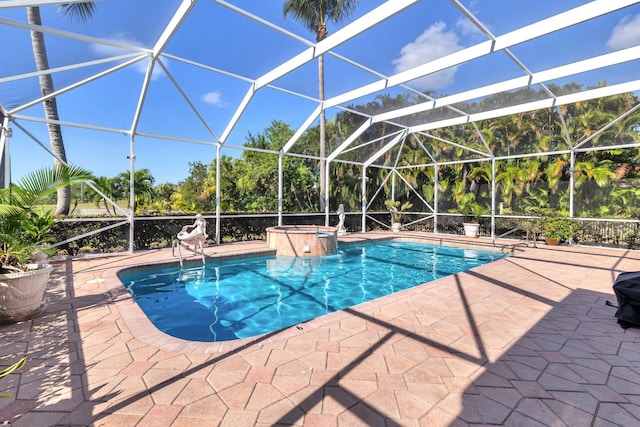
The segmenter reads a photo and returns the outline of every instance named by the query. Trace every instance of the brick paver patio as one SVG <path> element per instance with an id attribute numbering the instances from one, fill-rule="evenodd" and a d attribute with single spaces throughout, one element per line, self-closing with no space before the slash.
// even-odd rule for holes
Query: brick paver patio
<path id="1" fill-rule="evenodd" d="M 500 241 L 498 247 L 517 247 L 511 257 L 260 337 L 223 343 L 190 343 L 157 332 L 117 280 L 116 271 L 128 266 L 174 261 L 168 249 L 117 256 L 56 261 L 48 296 L 49 303 L 44 315 L 18 324 L 0 325 L 0 369 L 27 355 L 26 367 L 0 380 L 0 417 L 0 424 L 17 427 L 60 426 L 263 426 L 286 425 L 323 426 L 430 426 L 502 425 L 521 426 L 640 426 L 640 328 L 621 329 L 614 316 L 615 309 L 604 304 L 607 299 L 616 302 L 611 285 L 619 272 L 640 270 L 640 252 L 582 247 L 524 247 L 521 242 Z M 264 241 L 206 248 L 210 257 L 266 251 Z M 454 236 L 404 234 L 437 243 L 471 242 Z M 346 236 L 344 240 L 389 237 L 389 233 Z M 472 242 L 491 247 L 491 240 L 479 239 Z"/>

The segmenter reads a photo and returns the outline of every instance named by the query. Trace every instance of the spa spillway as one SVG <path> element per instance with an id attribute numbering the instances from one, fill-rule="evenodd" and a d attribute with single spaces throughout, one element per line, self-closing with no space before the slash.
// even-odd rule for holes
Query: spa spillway
<path id="1" fill-rule="evenodd" d="M 308 225 L 286 225 L 266 228 L 268 248 L 276 249 L 276 255 L 305 257 L 312 256 L 332 255 L 337 253 L 337 227 Z"/>

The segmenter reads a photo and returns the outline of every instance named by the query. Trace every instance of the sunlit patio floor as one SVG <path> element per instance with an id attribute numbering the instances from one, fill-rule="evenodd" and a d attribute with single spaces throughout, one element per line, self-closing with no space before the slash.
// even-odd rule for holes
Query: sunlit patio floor
<path id="1" fill-rule="evenodd" d="M 604 304 L 608 300 L 615 302 L 612 285 L 619 272 L 640 270 L 640 252 L 581 247 L 524 247 L 520 241 L 498 241 L 498 248 L 519 244 L 511 257 L 254 339 L 219 343 L 190 343 L 157 332 L 117 280 L 116 271 L 126 266 L 173 261 L 170 249 L 107 257 L 78 258 L 56 262 L 44 315 L 19 324 L 0 325 L 0 370 L 27 355 L 25 368 L 0 380 L 0 425 L 25 426 L 263 426 L 286 425 L 323 426 L 459 426 L 471 425 L 552 426 L 640 426 L 640 328 L 623 329 L 615 322 L 615 309 Z M 206 247 L 209 257 L 266 250 L 265 241 Z M 471 242 L 454 236 L 406 233 L 437 243 Z M 347 235 L 343 241 L 389 237 L 390 233 Z M 489 239 L 474 239 L 474 243 L 492 246 Z"/>

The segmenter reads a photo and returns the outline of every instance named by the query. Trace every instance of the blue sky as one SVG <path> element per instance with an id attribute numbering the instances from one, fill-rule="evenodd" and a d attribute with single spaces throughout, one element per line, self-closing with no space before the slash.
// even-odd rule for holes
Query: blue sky
<path id="1" fill-rule="evenodd" d="M 172 78 L 157 67 L 147 92 L 138 131 L 208 142 L 220 136 L 251 84 L 244 79 L 255 79 L 304 50 L 308 45 L 213 2 L 200 0 L 179 29 L 164 52 L 232 74 L 227 75 L 200 69 L 173 59 L 162 58 Z M 448 1 L 422 1 L 336 48 L 334 52 L 386 76 L 477 44 L 487 39 Z M 635 5 L 603 17 L 511 48 L 511 52 L 534 72 L 637 44 L 640 39 L 640 7 Z M 51 6 L 42 8 L 43 26 L 147 48 L 153 45 L 176 9 L 180 1 L 126 0 L 106 0 L 97 3 L 96 15 L 88 22 L 71 22 Z M 147 64 L 145 60 L 58 96 L 60 120 L 130 130 Z M 249 132 L 259 134 L 274 120 L 282 120 L 296 130 L 318 104 L 312 98 L 317 98 L 317 69 L 314 61 L 274 82 L 275 86 L 303 96 L 266 88 L 257 93 L 228 139 L 228 144 L 241 146 Z M 63 126 L 68 161 L 91 169 L 96 175 L 113 176 L 129 169 L 129 136 Z M 217 153 L 213 145 L 179 142 L 153 137 L 135 138 L 136 169 L 149 168 L 158 182 L 178 182 L 188 175 L 189 161 L 211 162 Z M 539 0 L 474 0 L 462 2 L 496 37 L 545 17 L 587 3 L 583 0 Z M 409 83 L 414 90 L 433 90 L 438 97 L 519 76 L 524 72 L 502 52 Z M 47 34 L 46 39 L 51 68 L 108 57 L 128 51 L 110 46 Z M 0 38 L 12 41 L 3 47 L 4 60 L 0 64 L 0 78 L 35 71 L 28 31 L 0 23 Z M 326 56 L 326 94 L 327 98 L 378 80 L 379 76 L 334 57 Z M 14 180 L 36 167 L 51 164 L 50 156 L 20 130 L 14 127 L 11 150 Z M 291 18 L 283 18 L 281 1 L 235 0 L 230 3 L 310 42 L 316 37 Z M 0 101 L 9 110 L 36 98 L 40 92 L 35 78 L 0 83 Z M 577 81 L 587 86 L 606 80 L 609 85 L 639 75 L 638 61 L 556 82 Z M 54 74 L 55 89 L 61 89 L 121 63 L 115 62 Z M 48 140 L 44 124 L 20 120 L 20 124 L 47 146 Z M 23 9 L 0 9 L 0 18 L 24 22 L 27 14 Z M 377 0 L 361 1 L 352 21 L 385 2 Z M 407 93 L 405 88 L 391 88 L 352 103 L 371 102 L 377 95 Z M 212 130 L 212 136 L 174 85 L 174 80 Z M 38 104 L 16 114 L 43 118 L 42 107 Z M 224 154 L 239 156 L 239 150 L 224 150 Z M 329 24 L 330 35 L 341 27 Z M 331 108 L 329 116 L 339 111 Z"/>

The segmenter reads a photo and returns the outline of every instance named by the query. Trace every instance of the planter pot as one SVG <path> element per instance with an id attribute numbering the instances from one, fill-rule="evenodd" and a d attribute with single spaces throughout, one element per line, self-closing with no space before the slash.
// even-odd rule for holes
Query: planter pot
<path id="1" fill-rule="evenodd" d="M 470 237 L 477 238 L 479 234 L 479 226 L 481 226 L 477 223 L 463 223 L 465 237 Z"/>
<path id="2" fill-rule="evenodd" d="M 12 323 L 29 319 L 41 313 L 44 309 L 45 305 L 43 301 L 46 288 L 53 267 L 48 265 L 44 268 L 30 271 L 4 274 L 0 274 L 0 323 Z"/>
<path id="3" fill-rule="evenodd" d="M 391 226 L 391 230 L 394 232 L 398 232 L 400 231 L 402 226 L 401 223 L 397 222 L 393 222 Z"/>
<path id="4" fill-rule="evenodd" d="M 560 239 L 559 238 L 551 237 L 545 237 L 545 241 L 547 245 L 552 245 L 554 246 L 559 245 L 560 241 Z"/>

